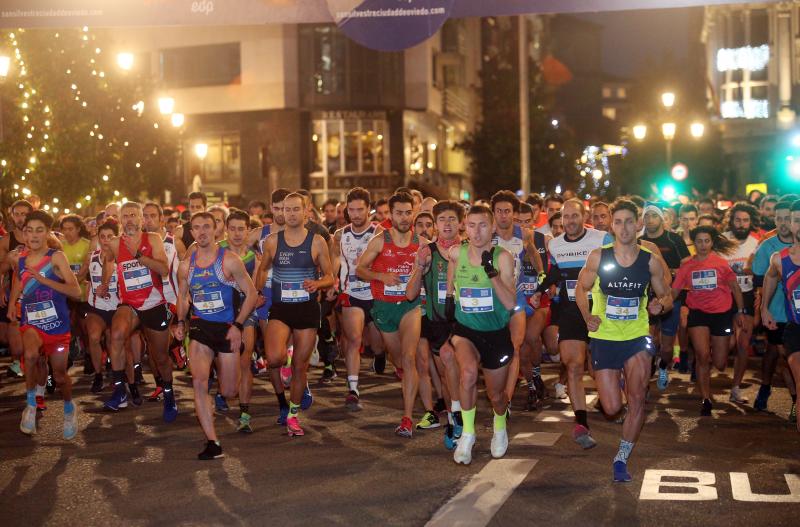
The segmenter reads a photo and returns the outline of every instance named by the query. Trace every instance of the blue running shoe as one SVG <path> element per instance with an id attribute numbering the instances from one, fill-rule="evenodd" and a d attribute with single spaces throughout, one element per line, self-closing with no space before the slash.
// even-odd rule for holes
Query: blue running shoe
<path id="1" fill-rule="evenodd" d="M 447 450 L 452 451 L 456 449 L 457 443 L 456 439 L 454 436 L 453 425 L 447 424 L 445 427 L 444 441 L 444 445 Z"/>
<path id="2" fill-rule="evenodd" d="M 115 412 L 127 407 L 128 403 L 127 391 L 124 386 L 119 386 L 115 388 L 115 389 L 110 399 L 104 403 L 104 408 Z"/>
<path id="3" fill-rule="evenodd" d="M 168 423 L 174 422 L 177 417 L 178 413 L 177 405 L 175 399 L 174 394 L 172 390 L 164 390 L 164 397 L 163 420 Z"/>
<path id="4" fill-rule="evenodd" d="M 661 391 L 665 391 L 669 383 L 669 374 L 667 369 L 659 368 L 658 375 L 657 384 L 657 388 Z"/>
<path id="5" fill-rule="evenodd" d="M 279 416 L 276 422 L 276 424 L 280 425 L 281 426 L 286 426 L 289 412 L 289 407 L 287 406 L 285 407 L 281 407 Z"/>
<path id="6" fill-rule="evenodd" d="M 300 406 L 302 410 L 307 410 L 312 406 L 313 402 L 313 396 L 307 384 L 302 397 Z"/>
<path id="7" fill-rule="evenodd" d="M 226 401 L 225 397 L 218 393 L 215 396 L 215 404 L 216 410 L 221 412 L 228 411 L 229 407 Z"/>
<path id="8" fill-rule="evenodd" d="M 453 418 L 454 423 L 453 424 L 453 436 L 456 441 L 461 438 L 463 431 L 463 423 L 462 418 L 460 412 L 455 412 Z"/>
<path id="9" fill-rule="evenodd" d="M 613 464 L 613 482 L 629 482 L 633 479 L 627 470 L 627 464 L 622 461 L 615 461 Z"/>
<path id="10" fill-rule="evenodd" d="M 757 396 L 754 402 L 754 409 L 757 411 L 767 411 L 767 403 L 769 398 L 771 394 L 771 385 L 761 385 L 758 392 Z"/>

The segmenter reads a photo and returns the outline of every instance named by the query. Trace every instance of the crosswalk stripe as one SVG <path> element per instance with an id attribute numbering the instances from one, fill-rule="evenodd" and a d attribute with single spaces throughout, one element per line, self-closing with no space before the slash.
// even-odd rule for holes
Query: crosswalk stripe
<path id="1" fill-rule="evenodd" d="M 534 459 L 497 459 L 489 462 L 479 473 L 472 477 L 465 487 L 455 496 L 439 509 L 433 517 L 425 526 L 429 527 L 485 527 L 513 492 L 522 482 L 538 461 Z"/>

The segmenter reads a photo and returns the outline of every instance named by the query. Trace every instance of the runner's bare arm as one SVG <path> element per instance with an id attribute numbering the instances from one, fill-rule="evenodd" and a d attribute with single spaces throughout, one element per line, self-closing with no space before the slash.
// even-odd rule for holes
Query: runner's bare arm
<path id="1" fill-rule="evenodd" d="M 334 278 L 332 272 L 332 266 L 330 256 L 330 246 L 321 235 L 315 235 L 313 240 L 312 251 L 312 256 L 319 269 L 319 279 L 306 282 L 312 282 L 307 286 L 304 284 L 305 289 L 310 292 L 314 292 L 318 290 L 333 287 L 334 283 Z"/>
<path id="2" fill-rule="evenodd" d="M 152 233 L 145 233 L 149 237 L 149 241 L 152 247 L 152 256 L 148 256 L 142 255 L 139 259 L 140 263 L 154 271 L 163 277 L 168 276 L 170 271 L 163 243 L 159 235 Z"/>
<path id="3" fill-rule="evenodd" d="M 330 256 L 332 267 L 332 272 L 334 276 L 339 276 L 341 264 L 341 244 L 342 229 L 337 229 L 332 237 L 331 243 Z"/>
<path id="4" fill-rule="evenodd" d="M 361 280 L 368 281 L 377 280 L 385 282 L 383 273 L 376 272 L 371 269 L 372 264 L 382 250 L 384 245 L 383 236 L 374 236 L 369 242 L 367 247 L 358 260 L 356 270 L 356 274 Z"/>
<path id="5" fill-rule="evenodd" d="M 252 280 L 248 274 L 241 258 L 230 251 L 226 251 L 224 263 L 225 267 L 229 270 L 232 277 L 238 285 L 240 290 L 245 293 L 245 298 L 237 315 L 236 322 L 243 324 L 254 310 L 258 296 L 256 288 Z"/>
<path id="6" fill-rule="evenodd" d="M 673 300 L 670 286 L 671 280 L 671 274 L 663 275 L 662 258 L 660 263 L 656 258 L 651 258 L 649 264 L 651 286 L 657 297 L 657 302 L 661 304 L 661 314 L 673 308 Z"/>
<path id="7" fill-rule="evenodd" d="M 11 233 L 0 240 L 0 274 L 5 275 L 12 268 L 12 264 L 8 261 L 10 237 Z"/>
<path id="8" fill-rule="evenodd" d="M 64 250 L 61 242 L 57 236 L 51 232 L 48 237 L 47 244 L 49 248 L 59 250 Z"/>
<path id="9" fill-rule="evenodd" d="M 773 253 L 770 258 L 770 264 L 767 271 L 764 276 L 762 289 L 761 316 L 764 326 L 772 330 L 777 329 L 777 324 L 769 310 L 769 306 L 776 291 L 777 287 L 782 275 L 782 267 L 780 253 Z"/>
<path id="10" fill-rule="evenodd" d="M 180 341 L 184 339 L 187 329 L 187 324 L 186 319 L 189 309 L 190 304 L 188 282 L 188 273 L 189 263 L 186 259 L 180 262 L 178 269 L 178 284 L 176 314 L 177 323 L 172 326 L 172 332 L 176 339 Z"/>
<path id="11" fill-rule="evenodd" d="M 516 306 L 516 297 L 515 270 L 513 258 L 510 252 L 504 250 L 499 253 L 495 267 L 498 271 L 498 275 L 490 280 L 497 294 L 500 301 L 506 309 L 511 310 Z"/>
<path id="12" fill-rule="evenodd" d="M 260 265 L 256 274 L 256 288 L 260 291 L 264 288 L 269 270 L 272 266 L 272 263 L 277 245 L 277 237 L 275 234 L 271 234 L 265 241 L 263 245 L 263 252 Z"/>
<path id="13" fill-rule="evenodd" d="M 117 236 L 111 243 L 109 247 L 109 252 L 112 254 L 104 254 L 103 271 L 101 283 L 96 292 L 100 296 L 106 296 L 108 292 L 109 284 L 116 267 L 115 263 L 118 257 L 119 246 L 121 238 Z"/>
<path id="14" fill-rule="evenodd" d="M 534 242 L 534 235 L 532 230 L 524 230 L 526 240 L 525 244 L 526 250 L 526 255 L 536 270 L 537 273 L 541 273 L 544 269 L 540 254 Z"/>
<path id="15" fill-rule="evenodd" d="M 37 273 L 32 273 L 35 279 L 45 286 L 74 299 L 80 299 L 82 291 L 76 277 L 73 273 L 63 252 L 59 251 L 53 254 L 51 259 L 56 273 L 64 282 L 61 282 L 47 278 Z"/>
<path id="16" fill-rule="evenodd" d="M 593 316 L 589 304 L 589 293 L 594 285 L 596 278 L 601 255 L 601 249 L 595 249 L 589 254 L 584 267 L 579 274 L 575 290 L 575 302 L 588 326 L 592 318 L 599 319 L 599 317 Z"/>
<path id="17" fill-rule="evenodd" d="M 21 284 L 15 272 L 12 277 L 12 281 L 7 310 L 7 315 L 10 321 L 17 321 L 17 302 L 21 293 Z"/>
<path id="18" fill-rule="evenodd" d="M 418 297 L 421 291 L 422 279 L 430 264 L 431 260 L 431 252 L 428 245 L 424 244 L 418 249 L 413 268 L 406 287 L 406 297 L 410 302 Z"/>

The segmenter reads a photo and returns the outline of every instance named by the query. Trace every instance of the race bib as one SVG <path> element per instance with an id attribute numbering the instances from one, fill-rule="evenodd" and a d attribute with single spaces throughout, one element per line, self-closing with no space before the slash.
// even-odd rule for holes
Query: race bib
<path id="1" fill-rule="evenodd" d="M 437 300 L 438 304 L 445 305 L 446 303 L 447 286 L 447 282 L 443 282 L 439 281 L 437 285 L 438 285 L 438 296 Z"/>
<path id="2" fill-rule="evenodd" d="M 81 264 L 70 264 L 70 268 L 75 275 L 77 275 L 79 272 L 82 266 Z"/>
<path id="3" fill-rule="evenodd" d="M 194 307 L 200 314 L 209 315 L 221 312 L 225 309 L 225 306 L 222 297 L 222 293 L 218 291 L 207 293 L 198 293 L 194 294 L 192 302 Z"/>
<path id="4" fill-rule="evenodd" d="M 389 296 L 405 296 L 408 280 L 409 282 L 410 275 L 399 275 L 400 283 L 392 286 L 384 284 L 384 295 Z"/>
<path id="5" fill-rule="evenodd" d="M 800 315 L 800 289 L 797 289 L 793 291 L 793 301 L 794 309 L 796 314 Z"/>
<path id="6" fill-rule="evenodd" d="M 606 318 L 610 320 L 633 321 L 638 319 L 640 300 L 639 298 L 627 298 L 608 296 L 607 298 L 606 311 Z"/>
<path id="7" fill-rule="evenodd" d="M 112 276 L 109 282 L 108 289 L 109 293 L 117 293 L 117 282 L 116 275 L 112 275 Z M 101 285 L 102 281 L 102 277 L 98 276 L 92 276 L 91 280 L 92 280 L 94 290 Z"/>
<path id="8" fill-rule="evenodd" d="M 701 270 L 701 271 L 692 271 L 691 284 L 693 290 L 711 290 L 717 288 L 717 275 L 716 270 Z"/>
<path id="9" fill-rule="evenodd" d="M 44 301 L 26 305 L 26 313 L 28 323 L 36 325 L 48 323 L 52 322 L 58 319 L 58 314 L 52 301 Z"/>
<path id="10" fill-rule="evenodd" d="M 537 291 L 538 287 L 538 280 L 534 277 L 528 277 L 527 275 L 523 275 L 523 281 L 519 284 L 518 288 L 519 292 L 520 292 L 527 296 L 531 296 Z M 527 278 L 532 278 L 532 280 L 527 280 Z M 573 290 L 573 296 L 574 294 L 574 288 Z"/>
<path id="11" fill-rule="evenodd" d="M 356 275 L 348 275 L 348 285 L 350 292 L 355 293 L 365 293 L 370 291 L 370 284 L 366 282 L 360 281 Z"/>
<path id="12" fill-rule="evenodd" d="M 281 282 L 281 302 L 293 303 L 300 302 L 305 302 L 310 300 L 310 295 L 303 287 L 303 282 Z"/>
<path id="13" fill-rule="evenodd" d="M 123 271 L 123 278 L 126 291 L 134 291 L 148 288 L 153 286 L 153 285 L 150 269 L 137 263 L 137 266 Z"/>
<path id="14" fill-rule="evenodd" d="M 575 300 L 575 295 L 577 280 L 567 280 L 566 282 L 568 298 L 569 301 L 574 302 Z M 588 298 L 591 299 L 592 297 L 591 292 L 588 292 Z"/>
<path id="15" fill-rule="evenodd" d="M 737 282 L 742 292 L 749 292 L 753 290 L 753 280 L 751 275 L 737 275 Z"/>
<path id="16" fill-rule="evenodd" d="M 462 312 L 467 313 L 492 312 L 494 308 L 493 293 L 492 288 L 472 288 L 462 287 L 459 291 L 459 300 Z"/>

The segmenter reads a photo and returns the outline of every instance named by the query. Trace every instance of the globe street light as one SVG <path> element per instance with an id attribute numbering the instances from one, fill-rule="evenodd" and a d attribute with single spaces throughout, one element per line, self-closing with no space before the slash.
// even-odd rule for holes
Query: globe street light
<path id="1" fill-rule="evenodd" d="M 633 127 L 633 135 L 636 140 L 641 140 L 645 139 L 647 132 L 647 126 L 643 124 L 638 124 Z"/>
<path id="2" fill-rule="evenodd" d="M 704 134 L 704 130 L 705 128 L 703 123 L 699 122 L 693 122 L 690 126 L 690 134 L 696 139 L 701 138 Z"/>
<path id="3" fill-rule="evenodd" d="M 0 79 L 4 79 L 8 76 L 10 68 L 11 60 L 9 56 L 0 55 Z"/>
<path id="4" fill-rule="evenodd" d="M 134 57 L 133 53 L 127 52 L 119 52 L 116 58 L 117 64 L 121 69 L 125 71 L 129 71 L 133 68 L 134 62 Z"/>
<path id="5" fill-rule="evenodd" d="M 185 118 L 184 114 L 180 113 L 173 113 L 171 116 L 171 122 L 172 126 L 176 128 L 180 128 L 184 124 L 185 120 Z"/>
<path id="6" fill-rule="evenodd" d="M 670 109 L 674 106 L 675 102 L 675 94 L 672 92 L 664 92 L 661 96 L 661 100 L 663 105 L 666 109 Z"/>
<path id="7" fill-rule="evenodd" d="M 163 115 L 171 115 L 174 110 L 175 102 L 174 98 L 170 97 L 160 97 L 158 101 L 159 112 Z"/>

